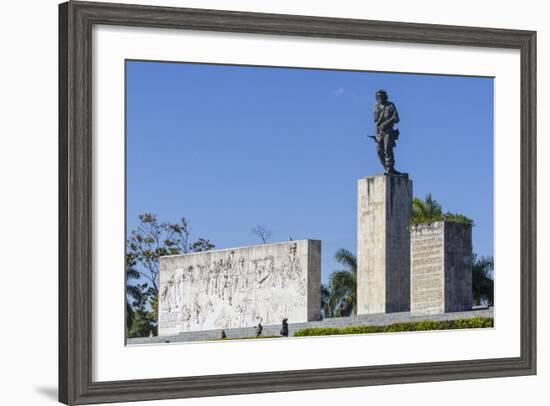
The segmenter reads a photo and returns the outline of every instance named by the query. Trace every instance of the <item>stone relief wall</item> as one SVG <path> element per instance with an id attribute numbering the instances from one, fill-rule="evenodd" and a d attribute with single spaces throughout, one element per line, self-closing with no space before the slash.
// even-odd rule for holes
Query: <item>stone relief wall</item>
<path id="1" fill-rule="evenodd" d="M 164 257 L 160 259 L 159 320 L 159 335 L 176 334 L 180 332 L 245 327 L 253 327 L 260 322 L 264 325 L 280 324 L 283 318 L 288 318 L 289 322 L 302 322 L 319 318 L 320 306 L 320 241 L 303 240 L 288 242 Z"/>

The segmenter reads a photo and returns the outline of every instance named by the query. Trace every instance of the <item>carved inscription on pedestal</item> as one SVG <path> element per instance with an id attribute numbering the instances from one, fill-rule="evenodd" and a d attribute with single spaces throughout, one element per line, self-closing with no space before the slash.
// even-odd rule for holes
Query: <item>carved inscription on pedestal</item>
<path id="1" fill-rule="evenodd" d="M 430 224 L 424 224 L 416 226 L 412 226 L 411 233 L 411 311 L 425 313 L 440 313 L 444 312 L 444 225 L 443 221 Z"/>

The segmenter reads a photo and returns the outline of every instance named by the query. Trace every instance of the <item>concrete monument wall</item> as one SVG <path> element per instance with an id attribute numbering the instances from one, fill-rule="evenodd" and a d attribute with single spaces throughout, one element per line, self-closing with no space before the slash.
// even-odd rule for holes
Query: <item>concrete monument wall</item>
<path id="1" fill-rule="evenodd" d="M 472 309 L 472 233 L 471 226 L 458 223 L 441 221 L 428 224 L 420 224 L 411 227 L 411 312 L 415 313 L 430 314 L 449 312 L 466 311 Z"/>
<path id="2" fill-rule="evenodd" d="M 410 310 L 410 238 L 409 225 L 411 220 L 412 202 L 412 181 L 406 176 L 389 176 L 381 175 L 363 178 L 358 181 L 358 242 L 357 253 L 358 267 L 357 310 L 358 314 L 401 312 Z"/>
<path id="3" fill-rule="evenodd" d="M 316 240 L 303 240 L 286 242 L 163 257 L 160 260 L 159 315 L 159 335 L 170 335 L 182 332 L 245 327 L 253 327 L 260 322 L 264 325 L 281 324 L 282 318 L 288 318 L 289 323 L 305 322 L 320 319 L 320 258 L 321 242 Z"/>

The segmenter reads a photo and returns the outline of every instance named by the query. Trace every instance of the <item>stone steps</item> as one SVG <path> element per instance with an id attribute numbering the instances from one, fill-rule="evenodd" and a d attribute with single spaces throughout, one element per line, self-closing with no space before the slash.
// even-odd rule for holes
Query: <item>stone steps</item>
<path id="1" fill-rule="evenodd" d="M 304 328 L 323 327 L 337 327 L 375 325 L 386 325 L 404 322 L 410 322 L 426 320 L 439 321 L 480 317 L 493 317 L 493 307 L 461 312 L 457 312 L 428 315 L 423 315 L 413 314 L 409 312 L 393 313 L 386 313 L 335 318 L 329 318 L 319 321 L 315 321 L 299 323 L 289 323 L 289 336 L 291 336 L 298 330 Z M 221 329 L 216 330 L 211 330 L 187 332 L 176 335 L 155 337 L 132 338 L 127 340 L 127 345 L 140 345 L 147 344 L 220 340 L 221 336 Z M 254 327 L 226 329 L 226 334 L 228 339 L 255 336 L 255 331 Z M 281 325 L 269 325 L 263 327 L 263 336 L 280 336 Z"/>

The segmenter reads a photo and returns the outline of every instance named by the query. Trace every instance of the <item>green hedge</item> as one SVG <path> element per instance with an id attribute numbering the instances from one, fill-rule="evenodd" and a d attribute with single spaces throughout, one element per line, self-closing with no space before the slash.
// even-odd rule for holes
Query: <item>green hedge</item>
<path id="1" fill-rule="evenodd" d="M 474 224 L 473 220 L 463 215 L 454 213 L 446 212 L 448 213 L 441 213 L 435 214 L 431 216 L 413 215 L 411 221 L 411 225 L 426 224 L 430 224 L 439 221 L 444 221 L 457 223 L 467 225 L 473 225 Z"/>
<path id="2" fill-rule="evenodd" d="M 384 326 L 351 326 L 340 328 L 306 328 L 298 330 L 294 334 L 295 337 L 308 336 L 342 335 L 351 334 L 361 334 L 416 331 L 441 330 L 476 328 L 486 328 L 494 326 L 493 318 L 482 317 L 476 318 L 439 321 L 432 321 L 428 320 L 415 322 L 410 322 L 396 323 Z"/>

